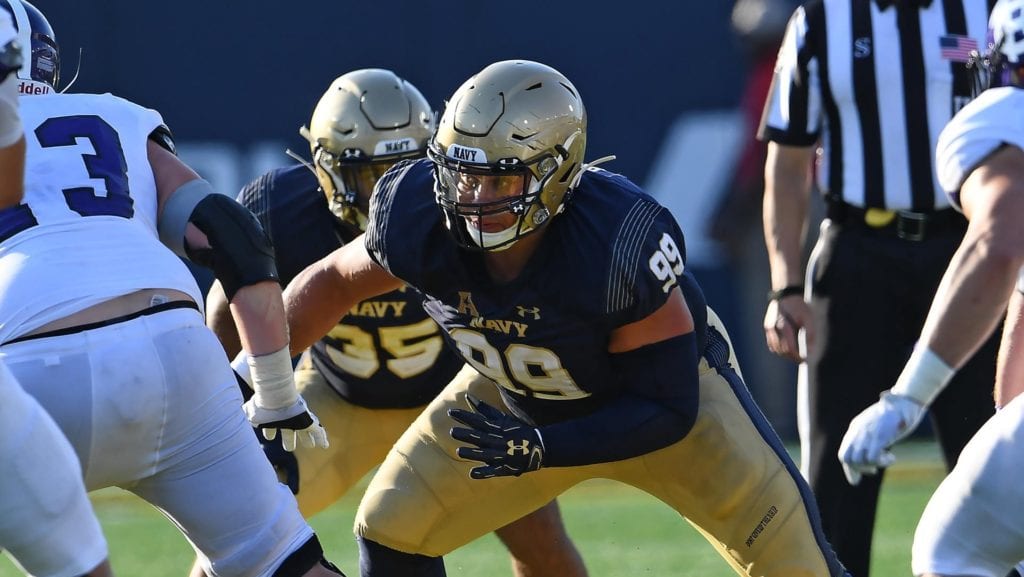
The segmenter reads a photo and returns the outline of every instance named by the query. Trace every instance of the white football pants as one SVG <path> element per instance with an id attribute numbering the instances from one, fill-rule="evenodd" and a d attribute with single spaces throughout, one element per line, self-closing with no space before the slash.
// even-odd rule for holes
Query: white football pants
<path id="1" fill-rule="evenodd" d="M 107 557 L 107 545 L 88 499 L 81 477 L 81 467 L 73 449 L 54 421 L 33 397 L 24 391 L 4 364 L 0 362 L 0 472 L 0 545 L 23 571 L 35 577 L 73 577 L 87 573 Z"/>
<path id="2" fill-rule="evenodd" d="M 1020 479 L 1024 466 L 1024 394 L 1017 397 L 987 421 L 964 448 L 957 464 L 931 497 L 917 527 L 912 552 L 912 570 L 914 574 L 965 575 L 988 577 L 1004 577 L 1024 556 L 1024 484 Z"/>
<path id="3" fill-rule="evenodd" d="M 215 576 L 254 577 L 269 575 L 290 554 L 314 534 L 299 512 L 293 495 L 277 479 L 241 409 L 241 395 L 227 358 L 215 336 L 205 326 L 199 311 L 178 308 L 87 331 L 13 343 L 0 348 L 0 360 L 4 360 L 25 389 L 37 399 L 60 426 L 79 455 L 87 489 L 117 486 L 133 492 L 162 511 L 192 543 L 207 573 Z"/>

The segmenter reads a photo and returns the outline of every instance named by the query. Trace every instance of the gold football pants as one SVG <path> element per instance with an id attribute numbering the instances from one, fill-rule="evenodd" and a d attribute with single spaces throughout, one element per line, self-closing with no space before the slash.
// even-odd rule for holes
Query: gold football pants
<path id="1" fill-rule="evenodd" d="M 330 444 L 328 449 L 299 447 L 294 451 L 299 467 L 300 490 L 296 497 L 302 514 L 308 518 L 332 505 L 346 493 L 367 473 L 382 462 L 395 442 L 423 410 L 423 406 L 406 409 L 370 409 L 354 405 L 343 399 L 329 386 L 324 378 L 311 364 L 308 355 L 304 355 L 295 372 L 297 389 L 328 433 Z"/>
<path id="2" fill-rule="evenodd" d="M 479 463 L 456 457 L 457 442 L 448 433 L 457 423 L 446 414 L 450 407 L 468 407 L 465 397 L 468 392 L 506 411 L 495 384 L 468 367 L 433 401 L 396 443 L 367 489 L 356 517 L 356 534 L 400 551 L 435 556 L 443 555 L 546 504 L 577 483 L 590 478 L 614 479 L 638 488 L 667 503 L 698 529 L 738 574 L 761 577 L 838 577 L 843 572 L 822 534 L 812 495 L 774 432 L 748 394 L 722 324 L 709 309 L 709 324 L 716 332 L 729 364 L 716 369 L 703 359 L 700 365 L 700 407 L 696 424 L 684 439 L 666 448 L 623 461 L 586 466 L 542 469 L 522 476 L 472 480 L 468 471 Z"/>

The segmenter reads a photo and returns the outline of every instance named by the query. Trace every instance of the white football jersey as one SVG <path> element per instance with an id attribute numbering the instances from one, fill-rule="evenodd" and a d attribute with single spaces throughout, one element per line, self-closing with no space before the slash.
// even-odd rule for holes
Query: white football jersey
<path id="1" fill-rule="evenodd" d="M 9 42 L 17 37 L 17 32 L 10 14 L 5 10 L 0 10 L 0 46 L 6 45 Z"/>
<path id="2" fill-rule="evenodd" d="M 1012 87 L 1002 87 L 984 91 L 955 115 L 943 130 L 937 143 L 936 160 L 939 182 L 955 206 L 959 207 L 958 194 L 964 181 L 983 159 L 1004 143 L 1012 144 L 1024 149 L 1024 90 Z"/>
<path id="3" fill-rule="evenodd" d="M 0 343 L 108 299 L 146 288 L 174 289 L 188 293 L 201 307 L 204 300 L 186 264 L 160 242 L 156 229 L 158 201 L 153 173 L 147 157 L 147 138 L 163 121 L 158 113 L 109 94 L 51 94 L 20 98 L 20 106 L 27 146 L 24 201 L 20 206 L 0 212 Z"/>
<path id="4" fill-rule="evenodd" d="M 937 143 L 936 160 L 939 181 L 956 208 L 960 209 L 959 192 L 963 183 L 975 168 L 990 154 L 1003 144 L 1012 144 L 1024 150 L 1024 89 L 1008 86 L 986 90 L 957 113 L 943 130 Z M 1017 291 L 1024 292 L 1024 267 L 1018 273 Z"/>

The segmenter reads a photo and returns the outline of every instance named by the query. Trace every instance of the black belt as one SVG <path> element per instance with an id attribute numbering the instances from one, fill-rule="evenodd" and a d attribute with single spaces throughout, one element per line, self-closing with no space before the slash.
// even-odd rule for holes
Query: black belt
<path id="1" fill-rule="evenodd" d="M 68 335 L 113 325 L 137 318 L 169 310 L 189 308 L 199 311 L 198 305 L 190 300 L 168 302 L 152 306 L 136 312 L 96 322 L 22 336 L 2 343 L 2 346 L 20 342 L 51 337 Z"/>
<path id="2" fill-rule="evenodd" d="M 827 205 L 827 217 L 834 222 L 848 226 L 855 226 L 884 234 L 888 234 L 907 241 L 918 242 L 934 235 L 953 232 L 961 233 L 965 231 L 967 225 L 965 217 L 954 209 L 950 208 L 927 212 L 920 212 L 871 208 L 867 209 L 843 202 L 829 201 Z"/>

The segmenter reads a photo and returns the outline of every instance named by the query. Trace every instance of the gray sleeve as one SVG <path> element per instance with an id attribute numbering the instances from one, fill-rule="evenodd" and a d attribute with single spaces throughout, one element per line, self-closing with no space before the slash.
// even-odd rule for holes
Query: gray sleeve
<path id="1" fill-rule="evenodd" d="M 165 204 L 159 217 L 157 226 L 161 242 L 182 258 L 187 258 L 185 250 L 185 229 L 196 206 L 202 199 L 211 194 L 216 194 L 209 182 L 201 178 L 189 181 L 175 190 Z"/>

